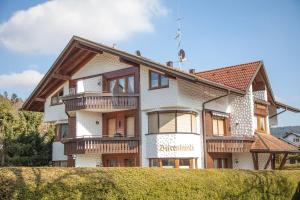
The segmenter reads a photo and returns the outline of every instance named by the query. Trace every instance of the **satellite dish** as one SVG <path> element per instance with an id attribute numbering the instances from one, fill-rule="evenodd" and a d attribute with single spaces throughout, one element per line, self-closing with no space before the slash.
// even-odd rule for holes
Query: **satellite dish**
<path id="1" fill-rule="evenodd" d="M 182 49 L 180 49 L 178 53 L 179 58 L 180 62 L 187 60 L 186 59 L 185 51 Z"/>

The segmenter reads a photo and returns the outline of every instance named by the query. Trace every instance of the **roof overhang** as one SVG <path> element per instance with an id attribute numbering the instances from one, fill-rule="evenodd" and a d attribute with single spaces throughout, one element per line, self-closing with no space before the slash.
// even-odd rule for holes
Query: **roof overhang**
<path id="1" fill-rule="evenodd" d="M 67 45 L 55 61 L 51 67 L 23 105 L 22 109 L 32 111 L 37 111 L 42 112 L 44 109 L 44 103 L 46 98 L 66 81 L 70 79 L 71 76 L 88 62 L 95 56 L 104 52 L 117 56 L 122 60 L 126 62 L 149 67 L 161 71 L 165 73 L 191 82 L 208 86 L 219 90 L 228 91 L 232 94 L 243 95 L 246 93 L 240 90 L 217 83 L 197 76 L 193 74 L 171 67 L 158 63 L 144 57 L 135 55 L 110 47 L 81 38 L 74 35 Z"/>
<path id="2" fill-rule="evenodd" d="M 262 133 L 255 133 L 255 140 L 253 144 L 252 145 L 250 152 L 265 153 L 300 153 L 300 151 L 293 145 L 292 145 L 281 139 L 279 139 L 270 134 Z"/>
<path id="3" fill-rule="evenodd" d="M 275 101 L 275 104 L 277 108 L 281 108 L 292 112 L 299 113 L 300 113 L 300 109 L 293 107 L 277 101 Z"/>

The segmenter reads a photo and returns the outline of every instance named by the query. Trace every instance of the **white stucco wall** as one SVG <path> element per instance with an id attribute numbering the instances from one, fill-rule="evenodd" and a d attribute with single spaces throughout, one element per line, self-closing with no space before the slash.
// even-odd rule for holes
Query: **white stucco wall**
<path id="1" fill-rule="evenodd" d="M 178 106 L 183 107 L 187 107 L 202 110 L 202 103 L 209 100 L 226 94 L 226 92 L 218 90 L 201 85 L 194 84 L 180 79 L 177 79 L 178 91 Z M 209 103 L 205 105 L 205 109 L 218 110 L 216 111 L 226 112 L 230 112 L 228 97 L 225 97 Z"/>
<path id="2" fill-rule="evenodd" d="M 234 169 L 247 169 L 252 170 L 254 169 L 252 157 L 251 153 L 233 153 L 232 155 L 232 159 L 233 165 L 232 165 Z"/>
<path id="3" fill-rule="evenodd" d="M 253 160 L 252 157 L 251 153 L 233 153 L 232 156 L 233 168 L 236 169 L 245 169 L 254 170 Z M 258 156 L 259 170 L 263 170 L 268 159 L 270 154 L 266 153 L 259 153 Z M 271 163 L 269 163 L 269 165 L 267 169 L 271 169 Z"/>
<path id="4" fill-rule="evenodd" d="M 77 93 L 88 92 L 102 92 L 102 76 L 99 76 L 95 77 L 86 79 L 78 80 L 77 83 Z"/>
<path id="5" fill-rule="evenodd" d="M 77 137 L 84 136 L 91 136 L 95 135 L 100 136 L 102 135 L 102 113 L 96 112 L 81 111 L 77 111 L 76 114 L 76 135 Z M 99 122 L 98 124 L 95 122 Z"/>
<path id="6" fill-rule="evenodd" d="M 67 156 L 64 155 L 64 144 L 63 144 L 60 142 L 53 142 L 52 145 L 52 161 L 58 161 L 67 160 Z"/>
<path id="7" fill-rule="evenodd" d="M 100 166 L 102 161 L 101 160 L 101 155 L 85 155 L 77 154 L 76 156 L 75 163 L 75 167 L 93 167 Z"/>
<path id="8" fill-rule="evenodd" d="M 147 158 L 185 158 L 196 157 L 198 158 L 201 152 L 200 147 L 201 149 L 200 140 L 200 135 L 190 134 L 149 134 L 151 135 L 146 135 L 147 141 L 146 146 L 147 144 L 147 153 L 146 151 Z M 171 148 L 175 148 L 184 147 L 188 147 L 188 150 L 175 150 Z M 169 146 L 171 149 L 168 149 Z"/>
<path id="9" fill-rule="evenodd" d="M 102 53 L 104 54 L 99 54 L 97 55 L 83 67 L 77 72 L 72 76 L 72 79 L 79 79 L 83 77 L 100 74 L 112 71 L 127 68 L 132 66 L 120 62 L 118 57 L 107 53 Z"/>
<path id="10" fill-rule="evenodd" d="M 173 79 L 169 79 L 169 87 L 167 88 L 157 89 L 153 90 L 149 90 L 149 68 L 141 65 L 140 70 L 140 98 L 141 110 L 152 109 L 167 107 L 175 107 L 178 105 L 177 98 L 178 100 L 177 89 L 177 81 Z"/>
<path id="11" fill-rule="evenodd" d="M 64 95 L 68 95 L 69 93 L 69 84 L 67 80 L 65 83 L 50 95 L 47 97 L 44 106 L 44 122 L 54 122 L 68 119 L 68 117 L 65 112 L 65 106 L 64 104 L 56 105 L 51 106 L 51 97 L 56 93 L 63 87 L 64 91 Z"/>

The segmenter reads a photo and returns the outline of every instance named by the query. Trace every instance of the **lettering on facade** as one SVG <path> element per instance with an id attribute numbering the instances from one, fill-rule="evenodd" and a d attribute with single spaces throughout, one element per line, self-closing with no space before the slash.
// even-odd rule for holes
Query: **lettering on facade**
<path id="1" fill-rule="evenodd" d="M 159 145 L 159 151 L 169 152 L 172 151 L 194 151 L 194 145 L 192 144 L 182 144 L 178 145 Z"/>

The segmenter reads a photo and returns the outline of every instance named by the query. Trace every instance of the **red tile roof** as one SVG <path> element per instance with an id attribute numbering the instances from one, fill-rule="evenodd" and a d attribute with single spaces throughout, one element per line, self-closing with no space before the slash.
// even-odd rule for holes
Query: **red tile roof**
<path id="1" fill-rule="evenodd" d="M 258 61 L 254 62 L 232 66 L 224 67 L 206 71 L 196 73 L 194 74 L 202 78 L 212 81 L 234 88 L 244 91 L 248 88 L 247 87 L 250 83 L 250 82 L 257 71 L 262 62 L 261 61 Z"/>

